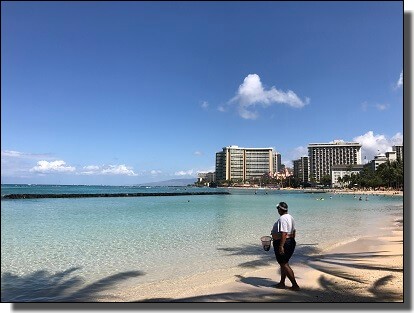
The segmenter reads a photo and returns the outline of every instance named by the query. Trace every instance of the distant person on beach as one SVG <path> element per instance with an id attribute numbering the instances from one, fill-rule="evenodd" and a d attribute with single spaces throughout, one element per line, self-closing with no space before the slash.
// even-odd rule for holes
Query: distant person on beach
<path id="1" fill-rule="evenodd" d="M 288 205 L 284 202 L 280 202 L 277 207 L 280 217 L 275 223 L 271 232 L 276 259 L 280 266 L 281 272 L 281 278 L 279 283 L 274 287 L 281 289 L 286 289 L 285 282 L 286 276 L 291 281 L 292 285 L 291 290 L 301 290 L 295 279 L 294 273 L 288 263 L 295 249 L 296 244 L 295 237 L 296 232 L 294 219 L 288 212 Z"/>

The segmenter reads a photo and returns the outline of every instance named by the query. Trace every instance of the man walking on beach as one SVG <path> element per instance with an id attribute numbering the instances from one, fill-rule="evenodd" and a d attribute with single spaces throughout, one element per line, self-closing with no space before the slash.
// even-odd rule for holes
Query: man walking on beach
<path id="1" fill-rule="evenodd" d="M 279 263 L 281 270 L 281 278 L 279 283 L 275 286 L 276 288 L 285 289 L 285 280 L 287 276 L 292 284 L 291 290 L 301 290 L 295 279 L 294 273 L 288 263 L 295 249 L 296 244 L 295 237 L 296 230 L 295 227 L 295 222 L 292 216 L 288 212 L 288 205 L 284 202 L 280 202 L 277 207 L 280 217 L 275 223 L 271 232 L 273 239 L 273 244 L 277 262 Z"/>

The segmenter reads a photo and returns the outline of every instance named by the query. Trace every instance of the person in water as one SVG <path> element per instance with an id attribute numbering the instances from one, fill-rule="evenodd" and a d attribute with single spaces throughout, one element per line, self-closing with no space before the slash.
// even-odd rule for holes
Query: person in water
<path id="1" fill-rule="evenodd" d="M 280 216 L 272 228 L 271 232 L 276 259 L 280 266 L 281 274 L 280 282 L 274 287 L 281 289 L 286 289 L 285 281 L 286 277 L 289 279 L 292 284 L 291 290 L 300 290 L 300 288 L 296 281 L 294 273 L 288 262 L 293 254 L 296 245 L 295 236 L 296 232 L 294 219 L 288 212 L 288 206 L 285 202 L 281 202 L 277 205 L 277 209 Z"/>

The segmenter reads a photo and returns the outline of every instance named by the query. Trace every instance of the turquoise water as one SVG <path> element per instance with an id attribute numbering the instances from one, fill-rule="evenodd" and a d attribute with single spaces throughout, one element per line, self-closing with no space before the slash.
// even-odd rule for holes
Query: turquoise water
<path id="1" fill-rule="evenodd" d="M 9 200 L 1 200 L 1 262 L 2 284 L 4 276 L 27 277 L 40 271 L 51 273 L 61 272 L 76 268 L 76 274 L 87 284 L 120 273 L 131 271 L 139 271 L 144 274 L 130 281 L 134 284 L 166 280 L 214 270 L 235 267 L 262 259 L 266 253 L 269 258 L 273 258 L 272 253 L 263 251 L 259 238 L 268 234 L 278 216 L 275 207 L 279 201 L 286 201 L 296 222 L 298 244 L 316 246 L 320 249 L 325 249 L 338 242 L 346 241 L 363 235 L 380 220 L 397 217 L 402 211 L 403 197 L 368 196 L 368 201 L 360 201 L 352 195 L 322 194 L 305 194 L 301 192 L 271 191 L 238 190 L 230 189 L 231 195 L 173 196 L 158 197 Z M 151 192 L 190 191 L 194 189 L 173 187 L 165 188 L 152 188 L 96 186 L 20 186 L 2 185 L 2 194 L 35 192 L 48 193 L 55 189 L 57 193 L 130 192 L 131 188 L 137 193 L 149 188 Z M 233 253 L 239 248 L 250 247 L 247 253 Z M 218 189 L 196 188 L 198 192 Z M 323 197 L 324 201 L 315 199 Z"/>
<path id="2" fill-rule="evenodd" d="M 191 189 L 187 187 L 161 187 L 139 186 L 116 186 L 94 185 L 38 185 L 15 185 L 9 184 L 7 185 L 2 185 L 1 190 L 1 196 L 8 194 L 23 194 L 27 193 L 36 194 L 70 194 L 103 193 L 124 193 L 163 192 L 167 193 L 180 192 L 184 192 Z M 192 190 L 198 191 L 202 190 L 204 192 L 213 192 L 217 190 L 212 188 L 193 188 Z"/>

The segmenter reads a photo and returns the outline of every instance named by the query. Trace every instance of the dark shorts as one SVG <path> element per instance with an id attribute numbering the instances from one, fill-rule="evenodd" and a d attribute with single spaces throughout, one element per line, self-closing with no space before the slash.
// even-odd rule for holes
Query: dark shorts
<path id="1" fill-rule="evenodd" d="M 296 242 L 294 238 L 287 238 L 284 245 L 284 253 L 282 256 L 279 252 L 280 239 L 276 240 L 273 241 L 274 250 L 276 258 L 276 259 L 279 264 L 288 263 L 288 262 L 293 254 L 294 250 L 295 250 Z"/>

